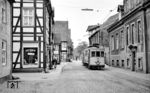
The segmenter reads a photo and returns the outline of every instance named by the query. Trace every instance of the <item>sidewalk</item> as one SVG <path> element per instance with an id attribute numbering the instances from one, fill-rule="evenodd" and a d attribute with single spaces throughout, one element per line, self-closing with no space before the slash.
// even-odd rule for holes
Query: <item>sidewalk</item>
<path id="1" fill-rule="evenodd" d="M 61 73 L 62 69 L 67 63 L 68 62 L 62 62 L 59 66 L 58 64 L 56 69 L 48 70 L 48 73 L 41 72 L 39 73 L 13 73 L 13 76 L 21 78 L 18 80 L 25 81 L 32 81 L 45 80 L 49 80 L 54 79 Z"/>
<path id="2" fill-rule="evenodd" d="M 150 82 L 150 73 L 146 74 L 142 72 L 131 71 L 131 70 L 123 68 L 114 67 L 106 65 L 106 67 L 104 68 L 109 69 L 115 71 L 115 72 L 125 74 L 125 75 L 130 76 L 141 79 L 142 80 L 146 80 Z"/>
<path id="3" fill-rule="evenodd" d="M 39 72 L 41 73 L 13 73 L 13 76 L 21 78 L 18 80 L 22 82 L 19 82 L 18 88 L 13 89 L 9 88 L 7 88 L 7 82 L 4 82 L 4 83 L 0 85 L 0 93 L 37 93 L 35 92 L 39 89 L 45 89 L 41 87 L 46 86 L 45 88 L 49 88 L 49 86 L 53 86 L 51 85 L 55 84 L 56 79 L 58 79 L 60 74 L 61 74 L 63 67 L 69 63 L 67 62 L 63 62 L 59 65 L 57 65 L 57 68 L 52 70 L 49 70 L 49 73 Z M 43 93 L 48 93 L 47 91 Z"/>

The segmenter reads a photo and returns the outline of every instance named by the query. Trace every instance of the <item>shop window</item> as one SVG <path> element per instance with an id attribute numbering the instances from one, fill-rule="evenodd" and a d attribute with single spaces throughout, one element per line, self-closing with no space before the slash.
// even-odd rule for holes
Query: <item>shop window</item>
<path id="1" fill-rule="evenodd" d="M 4 67 L 7 63 L 7 42 L 3 40 L 2 41 L 2 45 L 1 43 L 2 47 L 2 64 Z"/>

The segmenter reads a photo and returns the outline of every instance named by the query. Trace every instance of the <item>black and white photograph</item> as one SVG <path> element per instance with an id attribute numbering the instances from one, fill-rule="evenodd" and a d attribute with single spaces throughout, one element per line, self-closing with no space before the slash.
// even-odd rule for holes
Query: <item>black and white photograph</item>
<path id="1" fill-rule="evenodd" d="M 0 93 L 150 93 L 150 0 L 0 0 Z"/>

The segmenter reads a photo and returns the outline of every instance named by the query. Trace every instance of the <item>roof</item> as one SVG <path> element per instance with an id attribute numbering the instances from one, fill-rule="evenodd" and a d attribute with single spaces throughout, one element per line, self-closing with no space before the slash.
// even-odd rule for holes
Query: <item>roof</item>
<path id="1" fill-rule="evenodd" d="M 118 13 L 108 18 L 102 25 L 99 25 L 99 29 L 97 29 L 97 31 L 94 32 L 92 35 L 91 34 L 89 38 L 91 38 L 92 36 L 95 35 L 97 32 L 101 30 L 101 31 L 106 31 L 104 29 L 106 29 L 109 28 L 114 23 L 118 21 L 118 16 L 119 16 Z M 93 26 L 93 27 L 91 27 L 89 26 L 89 29 L 92 29 L 93 30 L 94 28 L 96 29 L 96 28 L 98 28 L 98 26 Z M 102 30 L 101 29 L 102 29 Z"/>
<path id="2" fill-rule="evenodd" d="M 116 14 L 111 16 L 102 24 L 101 28 L 108 28 L 114 23 L 119 20 L 119 14 L 118 13 Z"/>
<path id="3" fill-rule="evenodd" d="M 87 31 L 90 32 L 94 30 L 95 29 L 99 28 L 100 27 L 99 23 L 98 25 L 92 25 L 88 26 Z"/>
<path id="4" fill-rule="evenodd" d="M 90 38 L 94 36 L 94 35 L 100 31 L 100 28 L 98 29 L 93 33 L 88 37 Z"/>

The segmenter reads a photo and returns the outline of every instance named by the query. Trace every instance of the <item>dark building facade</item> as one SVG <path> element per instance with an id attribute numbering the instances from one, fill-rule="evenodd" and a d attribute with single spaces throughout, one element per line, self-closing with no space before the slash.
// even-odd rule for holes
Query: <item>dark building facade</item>
<path id="1" fill-rule="evenodd" d="M 53 26 L 54 40 L 54 44 L 55 48 L 53 49 L 55 49 L 54 53 L 55 51 L 54 55 L 58 57 L 60 63 L 62 61 L 67 61 L 72 58 L 73 45 L 71 37 L 71 30 L 70 30 L 68 25 L 68 21 L 55 21 L 55 25 Z"/>
<path id="2" fill-rule="evenodd" d="M 88 27 L 87 31 L 88 31 L 90 35 L 89 38 L 89 45 L 91 46 L 95 44 L 96 44 L 100 47 L 105 49 L 105 55 L 106 59 L 105 57 L 105 63 L 108 64 L 109 64 L 109 36 L 107 30 L 110 26 L 118 20 L 119 15 L 117 14 L 116 14 L 112 16 L 107 19 L 104 23 L 100 25 L 99 24 L 97 25 L 93 25 L 92 27 L 92 25 Z"/>
<path id="3" fill-rule="evenodd" d="M 100 25 L 98 24 L 96 25 L 92 25 L 88 26 L 87 31 L 89 34 L 89 45 L 92 46 L 94 44 L 99 44 L 100 42 L 100 38 L 99 40 L 100 34 Z"/>
<path id="4" fill-rule="evenodd" d="M 51 65 L 51 52 L 52 52 L 50 48 L 51 46 L 51 38 L 52 34 L 51 29 L 53 21 L 54 13 L 50 0 L 15 0 L 15 2 L 13 5 L 13 12 L 12 10 L 13 18 L 13 26 L 12 33 L 13 51 L 12 49 L 13 57 L 13 70 L 23 68 L 33 67 L 38 68 L 42 68 L 45 70 L 48 66 L 47 67 L 48 64 Z M 32 64 L 32 66 L 29 65 Z"/>
<path id="5" fill-rule="evenodd" d="M 150 57 L 149 59 L 150 53 L 150 30 L 150 1 L 148 0 L 124 0 L 123 5 L 119 5 L 118 7 L 118 11 L 120 16 L 118 21 L 111 26 L 108 30 L 109 34 L 110 46 L 110 65 L 119 67 L 124 68 L 130 69 L 133 71 L 138 71 L 148 73 L 150 72 Z"/>

